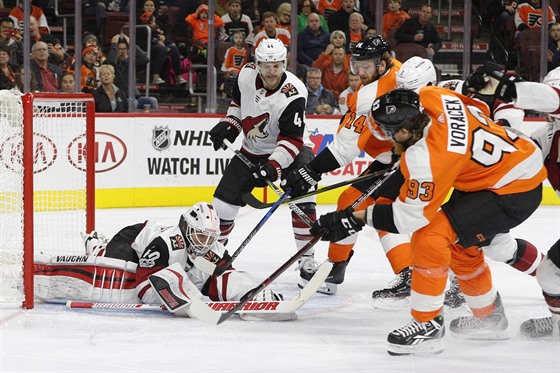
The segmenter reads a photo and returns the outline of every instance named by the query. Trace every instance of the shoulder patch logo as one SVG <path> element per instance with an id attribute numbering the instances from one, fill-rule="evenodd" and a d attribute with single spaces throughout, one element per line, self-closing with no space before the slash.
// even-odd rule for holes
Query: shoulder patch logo
<path id="1" fill-rule="evenodd" d="M 248 63 L 243 67 L 248 68 L 255 70 L 256 68 L 256 66 L 254 62 L 249 62 L 251 63 Z"/>
<path id="2" fill-rule="evenodd" d="M 172 250 L 176 250 L 185 249 L 186 247 L 185 242 L 182 235 L 178 234 L 177 235 L 170 237 L 171 247 L 172 245 Z"/>
<path id="3" fill-rule="evenodd" d="M 299 93 L 295 86 L 292 83 L 288 83 L 282 87 L 281 92 L 281 93 L 285 94 L 287 98 L 291 97 L 298 94 Z"/>

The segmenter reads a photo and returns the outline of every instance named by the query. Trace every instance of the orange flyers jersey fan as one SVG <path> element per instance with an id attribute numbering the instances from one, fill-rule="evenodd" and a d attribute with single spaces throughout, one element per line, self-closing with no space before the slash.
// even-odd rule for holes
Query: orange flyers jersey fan
<path id="1" fill-rule="evenodd" d="M 519 24 L 526 24 L 529 28 L 534 29 L 541 29 L 542 25 L 542 8 L 534 8 L 531 4 L 527 3 L 521 3 L 518 7 L 515 13 L 514 19 L 516 28 L 519 28 Z M 549 5 L 548 10 L 548 24 L 556 22 L 555 13 Z"/>
<path id="2" fill-rule="evenodd" d="M 226 52 L 223 62 L 222 67 L 222 71 L 232 72 L 238 74 L 241 69 L 248 61 L 249 57 L 249 51 L 245 48 L 230 47 Z"/>
<path id="3" fill-rule="evenodd" d="M 346 165 L 358 156 L 361 151 L 365 150 L 367 154 L 381 162 L 386 163 L 391 163 L 391 153 L 392 143 L 389 141 L 382 141 L 371 135 L 367 122 L 373 101 L 378 97 L 394 89 L 396 85 L 396 74 L 402 65 L 399 61 L 392 59 L 393 66 L 384 75 L 377 80 L 365 86 L 361 86 L 357 92 L 351 98 L 348 103 L 348 111 L 342 118 L 336 135 L 333 142 L 329 145 L 329 149 L 341 167 Z"/>
<path id="4" fill-rule="evenodd" d="M 420 102 L 424 109 L 424 113 L 430 117 L 430 122 L 424 130 L 422 139 L 412 146 L 402 155 L 400 166 L 406 181 L 401 188 L 399 197 L 393 205 L 393 220 L 400 234 L 413 232 L 428 224 L 443 203 L 451 188 L 467 192 L 488 190 L 501 195 L 529 191 L 538 186 L 546 176 L 541 151 L 530 139 L 521 137 L 509 130 L 496 124 L 490 120 L 487 105 L 452 91 L 437 87 L 425 87 L 420 90 Z"/>

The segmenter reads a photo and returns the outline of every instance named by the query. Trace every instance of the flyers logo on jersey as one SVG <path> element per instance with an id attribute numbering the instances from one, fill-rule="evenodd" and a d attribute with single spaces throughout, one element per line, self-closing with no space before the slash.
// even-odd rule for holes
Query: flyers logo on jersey
<path id="1" fill-rule="evenodd" d="M 298 94 L 298 90 L 296 88 L 292 83 L 289 83 L 282 87 L 281 92 L 285 94 L 287 98 L 291 97 Z"/>

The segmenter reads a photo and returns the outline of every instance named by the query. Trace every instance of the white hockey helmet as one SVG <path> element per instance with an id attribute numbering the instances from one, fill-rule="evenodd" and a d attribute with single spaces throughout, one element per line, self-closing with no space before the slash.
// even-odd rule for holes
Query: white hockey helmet
<path id="1" fill-rule="evenodd" d="M 287 64 L 287 49 L 284 45 L 283 42 L 278 39 L 265 39 L 260 42 L 255 51 L 255 61 L 258 69 L 259 64 L 265 62 L 283 62 L 283 68 L 285 71 Z"/>
<path id="2" fill-rule="evenodd" d="M 437 76 L 435 68 L 433 64 L 430 60 L 416 56 L 414 56 L 403 63 L 396 76 L 397 88 L 402 88 L 412 90 L 418 93 L 420 89 L 425 86 L 437 84 Z"/>
<path id="3" fill-rule="evenodd" d="M 181 215 L 179 222 L 179 227 L 183 235 L 187 241 L 187 251 L 192 255 L 197 256 L 201 256 L 207 253 L 210 248 L 217 240 L 220 234 L 220 222 L 217 214 L 212 205 L 204 202 L 200 202 L 195 204 L 188 210 Z"/>

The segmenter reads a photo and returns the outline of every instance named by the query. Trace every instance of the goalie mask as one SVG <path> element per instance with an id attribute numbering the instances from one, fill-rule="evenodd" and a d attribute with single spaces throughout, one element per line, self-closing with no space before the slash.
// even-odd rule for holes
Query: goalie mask
<path id="1" fill-rule="evenodd" d="M 396 89 L 383 95 L 373 102 L 370 114 L 373 120 L 368 122 L 371 131 L 379 140 L 392 140 L 394 136 L 399 130 L 404 128 L 412 132 L 417 132 L 420 128 L 417 124 L 416 117 L 423 112 L 420 102 L 418 94 L 411 90 L 403 89 Z"/>
<path id="2" fill-rule="evenodd" d="M 218 216 L 212 205 L 203 202 L 193 205 L 191 208 L 181 215 L 179 222 L 179 227 L 187 242 L 187 252 L 193 256 L 204 256 L 216 242 L 220 234 L 220 225 Z"/>

